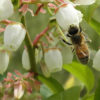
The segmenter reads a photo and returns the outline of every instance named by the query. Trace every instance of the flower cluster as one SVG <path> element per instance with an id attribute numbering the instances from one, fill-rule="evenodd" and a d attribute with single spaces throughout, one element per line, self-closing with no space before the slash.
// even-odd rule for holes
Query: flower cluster
<path id="1" fill-rule="evenodd" d="M 27 73 L 23 75 L 19 72 L 17 71 L 15 71 L 15 74 L 9 73 L 7 74 L 7 78 L 5 78 L 3 82 L 0 84 L 4 83 L 3 86 L 1 86 L 0 90 L 3 90 L 4 89 L 3 93 L 1 91 L 0 93 L 2 93 L 3 94 L 2 98 L 5 98 L 5 94 L 6 95 L 10 96 L 11 93 L 11 97 L 9 97 L 10 99 L 13 98 L 19 99 L 23 97 L 24 94 L 28 95 L 27 94 L 30 96 L 34 91 L 34 93 L 37 92 L 38 93 L 40 89 L 40 83 L 36 80 L 34 78 L 34 74 L 32 73 Z M 14 91 L 15 92 L 12 91 L 13 89 Z"/>
<path id="2" fill-rule="evenodd" d="M 3 74 L 7 69 L 9 62 L 9 56 L 8 52 L 11 51 L 9 52 L 15 51 L 19 48 L 23 41 L 25 37 L 26 33 L 26 31 L 24 27 L 21 23 L 17 22 L 14 22 L 7 20 L 6 19 L 12 16 L 14 12 L 14 7 L 11 0 L 1 0 L 0 3 L 0 19 L 1 23 L 6 24 L 5 28 L 0 28 L 2 29 L 4 29 L 0 31 L 2 32 L 4 31 L 4 44 L 2 45 L 2 49 L 0 49 L 0 60 L 1 58 L 0 63 L 1 61 L 0 66 L 1 71 L 0 74 Z"/>
<path id="3" fill-rule="evenodd" d="M 24 27 L 21 23 L 12 23 L 8 25 L 7 25 L 4 32 L 4 40 L 3 49 L 1 49 L 0 56 L 1 61 L 0 59 L 1 64 L 0 62 L 0 67 L 1 71 L 0 74 L 3 74 L 7 69 L 9 62 L 9 56 L 7 52 L 7 51 L 10 52 L 15 51 L 19 48 L 23 41 L 25 37 L 26 33 L 26 31 Z"/>
<path id="4" fill-rule="evenodd" d="M 36 15 L 34 16 L 38 15 L 39 11 L 40 12 L 44 13 L 43 12 L 44 9 L 43 8 L 44 4 L 46 4 L 48 8 L 48 9 L 55 10 L 55 15 L 56 20 L 59 25 L 64 31 L 68 32 L 69 27 L 72 25 L 74 25 L 78 27 L 82 20 L 83 16 L 83 15 L 80 11 L 75 8 L 78 5 L 89 5 L 94 3 L 96 1 L 94 0 L 86 0 L 88 1 L 80 0 L 40 0 L 36 1 L 32 0 L 20 0 L 20 4 L 21 8 L 20 7 L 19 12 L 21 12 L 25 15 L 27 11 L 30 11 L 33 16 Z M 7 19 L 13 15 L 14 11 L 14 7 L 11 0 L 1 0 L 0 3 L 0 17 L 1 23 L 6 23 L 6 26 L 4 30 L 4 41 L 3 48 L 0 53 L 0 69 L 2 69 L 0 72 L 0 74 L 3 74 L 6 70 L 8 66 L 9 62 L 9 57 L 8 53 L 10 50 L 10 52 L 18 50 L 18 49 L 21 45 L 24 39 L 26 34 L 26 30 L 22 23 L 9 21 L 4 19 Z M 63 62 L 64 61 L 64 57 L 62 55 L 62 51 L 58 50 L 59 47 L 55 48 L 57 49 L 52 49 L 56 47 L 54 46 L 50 47 L 52 48 L 44 48 L 42 58 L 44 59 L 44 63 L 42 60 L 42 63 L 39 65 L 43 66 L 44 65 L 46 67 L 41 67 L 41 69 L 51 73 L 54 72 L 61 71 Z M 27 69 L 25 70 L 29 70 L 31 69 L 31 65 L 29 55 L 27 51 L 27 49 L 25 49 L 22 55 L 22 60 L 23 68 Z M 48 26 L 45 30 L 38 35 L 34 41 L 32 46 L 36 46 L 39 40 L 51 27 Z M 31 9 L 29 9 L 28 3 L 36 3 L 38 8 L 36 11 L 36 12 L 34 15 Z M 70 59 L 68 62 L 68 63 L 71 62 L 73 58 L 72 53 L 71 51 L 69 54 L 71 54 Z M 49 36 L 47 37 L 49 37 L 48 39 L 51 37 Z M 54 3 L 54 4 L 52 3 L 53 1 Z M 43 42 L 42 43 L 43 45 Z"/>
<path id="5" fill-rule="evenodd" d="M 0 96 L 2 96 L 2 99 L 0 97 L 0 100 L 4 100 L 8 99 L 9 100 L 8 98 L 13 99 L 19 99 L 23 98 L 27 99 L 26 94 L 28 98 L 32 93 L 36 96 L 36 100 L 41 100 L 41 95 L 39 94 L 40 90 L 40 82 L 37 81 L 37 76 L 43 76 L 39 74 L 41 73 L 44 75 L 42 79 L 39 80 L 44 81 L 49 85 L 48 80 L 52 73 L 58 72 L 61 71 L 64 64 L 68 64 L 72 63 L 73 57 L 73 51 L 72 53 L 73 46 L 69 46 L 64 44 L 64 42 L 67 42 L 66 34 L 70 36 L 71 35 L 66 33 L 68 33 L 71 26 L 75 26 L 77 29 L 75 30 L 78 34 L 78 28 L 82 28 L 79 26 L 83 19 L 83 15 L 81 11 L 76 8 L 76 6 L 86 5 L 90 5 L 94 3 L 95 3 L 96 0 L 15 0 L 0 0 L 0 33 L 3 33 L 3 37 L 2 41 L 0 38 L 0 74 L 2 74 L 7 70 L 9 63 L 9 58 L 10 53 L 13 53 L 18 50 L 23 42 L 24 40 L 25 42 L 25 47 L 21 56 L 22 56 L 22 65 L 25 70 L 29 71 L 29 73 L 22 74 L 16 70 L 14 74 L 8 72 L 7 76 L 0 85 Z M 47 26 L 40 34 L 37 34 L 35 38 L 34 37 L 30 37 L 30 34 L 26 28 L 27 28 L 27 23 L 24 21 L 28 19 L 24 17 L 28 11 L 31 13 L 32 17 L 37 16 L 38 16 L 39 12 L 44 13 L 48 12 L 51 16 Z M 93 59 L 93 66 L 95 69 L 100 71 L 99 65 L 100 63 L 98 60 L 100 57 L 100 50 L 99 50 Z M 12 17 L 14 13 L 15 9 L 19 15 L 20 21 L 18 22 L 12 21 Z M 34 4 L 36 8 L 32 10 L 30 6 L 28 5 L 33 4 Z M 50 82 L 50 88 L 54 87 Z M 79 54 L 85 55 L 83 51 Z M 69 39 L 68 45 L 69 44 L 71 44 Z M 88 59 L 89 58 L 87 55 L 86 59 Z M 39 95 L 35 95 L 36 92 Z M 84 57 L 82 60 L 85 61 Z M 33 41 L 32 38 L 34 38 L 35 39 Z M 45 37 L 42 39 L 40 38 Z M 28 21 L 30 21 L 29 18 Z M 84 41 L 85 43 L 85 38 Z M 83 46 L 82 47 L 84 50 Z M 54 91 L 55 93 L 55 88 Z"/>

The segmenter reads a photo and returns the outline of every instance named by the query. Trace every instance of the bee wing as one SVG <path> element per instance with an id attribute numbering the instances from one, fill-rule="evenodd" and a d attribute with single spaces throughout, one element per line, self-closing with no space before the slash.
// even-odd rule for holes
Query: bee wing
<path id="1" fill-rule="evenodd" d="M 85 52 L 83 51 L 82 50 L 79 46 L 79 49 L 84 56 L 87 56 Z"/>
<path id="2" fill-rule="evenodd" d="M 87 42 L 91 43 L 92 40 L 88 37 L 88 35 L 83 32 L 80 32 L 84 35 L 84 39 L 86 43 Z"/>
<path id="3" fill-rule="evenodd" d="M 79 60 L 82 64 L 87 64 L 89 59 L 89 57 L 88 50 L 86 49 L 84 49 L 80 47 L 78 47 L 76 53 Z"/>

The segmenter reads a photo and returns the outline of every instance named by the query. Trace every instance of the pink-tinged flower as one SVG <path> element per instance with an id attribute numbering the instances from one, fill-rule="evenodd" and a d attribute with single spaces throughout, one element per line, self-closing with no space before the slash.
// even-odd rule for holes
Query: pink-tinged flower
<path id="1" fill-rule="evenodd" d="M 0 27 L 0 33 L 5 31 L 5 28 Z"/>
<path id="2" fill-rule="evenodd" d="M 65 30 L 68 31 L 68 30 L 70 26 L 70 25 L 74 25 L 78 27 L 79 27 L 79 23 L 82 21 L 82 17 L 83 17 L 82 13 L 74 8 L 71 4 L 65 4 L 61 5 L 57 10 L 56 13 L 55 17 L 56 15 L 56 19 L 60 27 Z"/>
<path id="3" fill-rule="evenodd" d="M 56 5 L 52 3 L 48 3 L 48 5 L 50 8 L 57 9 Z"/>
<path id="4" fill-rule="evenodd" d="M 17 85 L 19 86 L 15 86 L 14 91 L 14 97 L 17 99 L 21 99 L 24 94 L 24 90 L 22 84 Z"/>
<path id="5" fill-rule="evenodd" d="M 64 3 L 66 1 L 62 0 L 54 0 L 61 3 Z"/>
<path id="6" fill-rule="evenodd" d="M 19 12 L 22 12 L 23 14 L 27 14 L 26 13 L 28 9 L 28 4 L 24 4 L 19 10 Z"/>
<path id="7" fill-rule="evenodd" d="M 13 82 L 12 75 L 12 73 L 8 72 L 7 74 L 7 78 L 4 78 L 4 81 L 7 82 Z"/>
<path id="8" fill-rule="evenodd" d="M 39 1 L 44 3 L 47 2 L 53 2 L 55 0 L 41 0 Z"/>
<path id="9" fill-rule="evenodd" d="M 33 17 L 34 15 L 34 14 L 32 10 L 30 8 L 29 10 L 28 4 L 24 4 L 19 10 L 19 12 L 22 12 L 24 16 L 27 12 L 30 12 Z"/>
<path id="10" fill-rule="evenodd" d="M 4 90 L 3 89 L 4 93 L 3 91 L 4 94 L 7 93 L 7 95 L 10 95 L 10 91 L 9 93 L 10 90 L 15 90 L 13 91 L 14 95 L 13 98 L 17 99 L 17 100 L 21 99 L 24 94 L 24 92 L 25 90 L 27 94 L 30 94 L 34 92 L 38 92 L 40 89 L 40 82 L 38 82 L 38 81 L 34 79 L 34 73 L 30 72 L 29 73 L 25 73 L 23 74 L 18 71 L 14 71 L 16 72 L 13 74 L 12 73 L 8 73 L 6 78 L 4 79 L 3 83 L 3 87 L 2 87 Z M 9 99 L 5 99 L 3 100 L 7 100 Z"/>
<path id="11" fill-rule="evenodd" d="M 12 3 L 11 0 L 0 0 L 0 20 L 6 19 L 10 17 L 10 15 L 11 17 L 14 12 L 14 8 Z"/>

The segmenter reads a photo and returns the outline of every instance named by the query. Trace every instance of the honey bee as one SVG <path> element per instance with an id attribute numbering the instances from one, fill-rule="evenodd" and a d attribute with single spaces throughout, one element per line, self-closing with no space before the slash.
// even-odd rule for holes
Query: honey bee
<path id="1" fill-rule="evenodd" d="M 70 38 L 72 42 L 73 47 L 74 45 L 74 49 L 79 60 L 82 64 L 87 64 L 89 59 L 89 51 L 88 46 L 86 42 L 86 39 L 82 31 L 81 27 L 79 28 L 76 26 L 70 26 L 70 28 L 69 28 L 67 36 L 70 37 Z M 72 44 L 68 43 L 66 43 L 70 45 Z"/>

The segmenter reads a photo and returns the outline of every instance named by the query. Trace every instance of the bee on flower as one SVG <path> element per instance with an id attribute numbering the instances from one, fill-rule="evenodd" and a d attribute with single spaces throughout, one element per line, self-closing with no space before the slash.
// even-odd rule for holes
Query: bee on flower
<path id="1" fill-rule="evenodd" d="M 55 14 L 57 22 L 62 29 L 66 31 L 68 31 L 68 30 L 70 26 L 70 25 L 74 25 L 78 27 L 79 27 L 79 24 L 82 20 L 83 15 L 80 11 L 75 9 L 73 6 L 74 5 L 68 4 L 62 4 L 56 11 L 56 16 Z"/>

